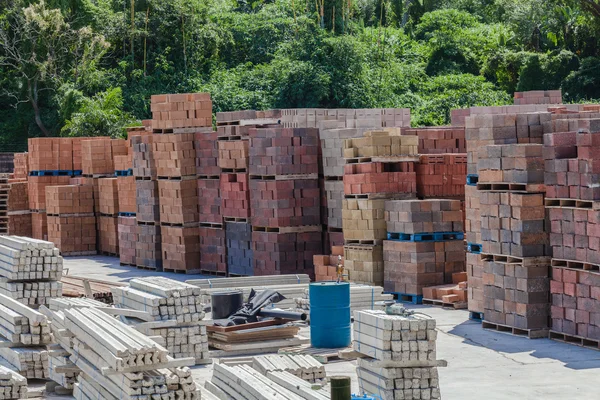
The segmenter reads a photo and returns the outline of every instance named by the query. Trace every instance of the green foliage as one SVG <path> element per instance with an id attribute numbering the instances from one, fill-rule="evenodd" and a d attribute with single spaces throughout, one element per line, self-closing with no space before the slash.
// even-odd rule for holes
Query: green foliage
<path id="1" fill-rule="evenodd" d="M 114 138 L 125 137 L 125 127 L 133 125 L 136 120 L 130 115 L 122 111 L 123 105 L 122 93 L 120 88 L 112 88 L 107 91 L 96 94 L 93 98 L 84 97 L 79 94 L 75 94 L 71 91 L 67 89 L 66 94 L 70 99 L 62 103 L 70 105 L 68 110 L 60 110 L 65 115 L 70 115 L 61 131 L 61 135 L 66 136 L 109 136 Z M 73 108 L 78 108 L 75 112 Z"/>
<path id="2" fill-rule="evenodd" d="M 582 60 L 580 69 L 571 73 L 565 80 L 562 87 L 566 99 L 571 101 L 596 99 L 600 99 L 600 58 L 596 57 L 590 57 Z"/>

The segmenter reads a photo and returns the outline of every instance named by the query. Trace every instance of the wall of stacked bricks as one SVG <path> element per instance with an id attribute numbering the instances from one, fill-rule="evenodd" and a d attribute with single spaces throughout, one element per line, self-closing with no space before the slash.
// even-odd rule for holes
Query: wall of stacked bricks
<path id="1" fill-rule="evenodd" d="M 407 294 L 422 295 L 424 287 L 453 283 L 453 274 L 465 271 L 465 253 L 463 241 L 458 238 L 450 240 L 452 236 L 446 236 L 447 240 L 431 241 L 403 241 L 393 240 L 394 236 L 383 242 L 383 252 L 385 265 L 384 288 L 387 291 Z M 387 232 L 408 234 L 431 233 L 462 233 L 464 228 L 460 200 L 386 200 L 385 205 L 385 216 Z"/>
<path id="2" fill-rule="evenodd" d="M 331 255 L 317 255 L 313 257 L 313 261 L 315 270 L 315 281 L 329 281 L 337 279 L 337 269 L 338 265 L 344 266 L 344 246 L 331 246 Z"/>
<path id="3" fill-rule="evenodd" d="M 27 180 L 29 173 L 29 160 L 28 153 L 15 153 L 13 157 L 15 158 L 13 162 L 14 166 L 13 174 L 13 178 L 19 180 Z"/>

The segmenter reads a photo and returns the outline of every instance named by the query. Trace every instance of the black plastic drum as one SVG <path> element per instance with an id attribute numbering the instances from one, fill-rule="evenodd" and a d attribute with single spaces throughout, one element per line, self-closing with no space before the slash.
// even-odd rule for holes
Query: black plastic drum
<path id="1" fill-rule="evenodd" d="M 225 319 L 241 308 L 243 301 L 243 292 L 241 291 L 228 291 L 212 293 L 211 297 L 212 307 L 212 320 Z"/>

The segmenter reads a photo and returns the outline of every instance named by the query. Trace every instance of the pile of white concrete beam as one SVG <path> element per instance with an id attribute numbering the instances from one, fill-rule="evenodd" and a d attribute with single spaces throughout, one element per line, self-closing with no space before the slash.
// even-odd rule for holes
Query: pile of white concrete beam
<path id="1" fill-rule="evenodd" d="M 48 308 L 52 311 L 61 311 L 65 309 L 94 307 L 95 308 L 103 308 L 107 307 L 106 303 L 100 302 L 99 301 L 83 297 L 79 298 L 60 297 L 58 298 L 54 298 L 49 301 Z"/>
<path id="2" fill-rule="evenodd" d="M 78 399 L 140 400 L 145 398 L 176 399 L 190 400 L 199 399 L 200 393 L 191 376 L 191 372 L 187 366 L 195 364 L 193 359 L 174 359 L 168 355 L 168 351 L 148 337 L 97 308 L 74 308 L 52 311 L 47 308 L 43 309 L 44 314 L 51 316 L 52 329 L 61 334 L 60 344 L 63 354 L 56 348 L 52 348 L 52 357 L 68 357 L 68 364 L 53 366 L 56 372 L 77 372 L 77 383 L 73 384 L 67 380 L 65 384 L 72 384 L 74 397 Z"/>
<path id="3" fill-rule="evenodd" d="M 0 293 L 33 307 L 47 304 L 49 298 L 62 295 L 62 284 L 59 282 L 62 276 L 63 262 L 58 249 L 50 242 L 17 236 L 0 236 Z"/>
<path id="4" fill-rule="evenodd" d="M 358 284 L 350 284 L 350 304 L 351 312 L 365 310 L 383 310 L 385 306 L 376 304 L 379 302 L 393 300 L 393 294 L 384 294 L 382 286 L 374 286 Z M 295 307 L 300 311 L 310 311 L 309 289 L 305 289 L 303 296 L 295 298 Z"/>
<path id="5" fill-rule="evenodd" d="M 382 311 L 354 311 L 353 338 L 354 350 L 364 356 L 358 360 L 357 372 L 361 394 L 376 395 L 383 400 L 412 399 L 441 399 L 439 386 L 436 355 L 436 346 L 437 332 L 435 331 L 436 323 L 434 319 L 423 314 L 388 315 Z"/>
<path id="6" fill-rule="evenodd" d="M 45 347 L 19 347 L 17 348 L 0 348 L 0 365 L 4 366 L 17 372 L 24 377 L 28 379 L 44 379 L 48 378 L 48 352 Z"/>
<path id="7" fill-rule="evenodd" d="M 0 399 L 23 399 L 27 398 L 27 382 L 26 378 L 6 367 L 0 366 Z"/>
<path id="8" fill-rule="evenodd" d="M 156 322 L 151 322 L 132 324 L 136 329 L 149 336 L 161 336 L 164 340 L 166 347 L 172 356 L 176 358 L 194 358 L 197 364 L 204 364 L 209 362 L 208 349 L 208 338 L 204 318 L 204 306 L 201 300 L 200 288 L 189 284 L 162 277 L 133 278 L 129 283 L 129 287 L 112 288 L 113 297 L 116 306 L 126 308 L 126 307 L 149 313 Z"/>
<path id="9" fill-rule="evenodd" d="M 37 346 L 51 343 L 53 339 L 46 317 L 42 314 L 7 296 L 0 294 L 0 339 L 4 345 L 8 345 L 16 347 L 21 346 Z"/>
<path id="10" fill-rule="evenodd" d="M 252 366 L 255 369 L 265 375 L 269 372 L 278 371 L 286 371 L 299 378 L 312 383 L 319 381 L 325 378 L 326 374 L 324 366 L 310 355 L 280 355 L 271 355 L 257 356 L 253 357 Z"/>
<path id="11" fill-rule="evenodd" d="M 326 400 L 331 398 L 329 392 L 323 389 L 314 389 L 312 384 L 286 371 L 277 371 L 267 372 L 265 376 L 250 366 L 246 365 L 230 366 L 215 363 L 211 380 L 206 382 L 203 392 L 203 398 L 224 400 L 235 399 L 254 399 L 259 400 L 278 399 L 301 400 L 305 399 L 314 400 Z"/>

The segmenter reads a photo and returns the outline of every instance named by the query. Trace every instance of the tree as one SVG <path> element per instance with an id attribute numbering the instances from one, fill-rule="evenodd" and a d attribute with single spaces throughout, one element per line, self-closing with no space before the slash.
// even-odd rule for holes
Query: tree
<path id="1" fill-rule="evenodd" d="M 8 76 L 11 83 L 8 87 L 4 87 L 2 94 L 11 98 L 15 106 L 21 103 L 29 103 L 33 109 L 35 122 L 44 137 L 52 134 L 43 121 L 40 109 L 41 97 L 44 92 L 54 91 L 66 81 L 77 81 L 83 69 L 93 68 L 108 48 L 108 44 L 102 36 L 94 34 L 90 28 L 73 29 L 65 20 L 60 10 L 47 8 L 43 0 L 24 8 L 21 0 L 15 0 L 6 17 L 0 21 L 0 66 Z"/>
<path id="2" fill-rule="evenodd" d="M 580 0 L 582 5 L 584 9 L 586 9 L 596 16 L 594 17 L 600 18 L 600 1 L 596 0 Z"/>

